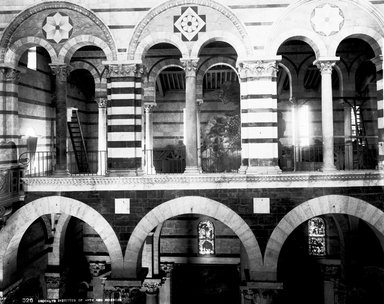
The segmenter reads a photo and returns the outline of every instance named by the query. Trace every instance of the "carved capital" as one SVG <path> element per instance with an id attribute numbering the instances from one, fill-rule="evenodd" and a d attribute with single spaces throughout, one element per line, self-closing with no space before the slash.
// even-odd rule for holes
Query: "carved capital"
<path id="1" fill-rule="evenodd" d="M 142 77 L 142 76 L 144 72 L 144 66 L 140 64 L 133 63 L 131 64 L 109 64 L 107 67 L 108 72 L 107 73 L 107 77 Z"/>
<path id="2" fill-rule="evenodd" d="M 278 295 L 279 291 L 283 289 L 282 283 L 272 282 L 248 282 L 246 287 L 241 287 L 241 291 L 242 295 L 245 299 L 254 303 L 270 304 L 274 303 L 274 298 Z"/>
<path id="3" fill-rule="evenodd" d="M 45 274 L 45 280 L 47 288 L 48 289 L 56 289 L 60 288 L 61 279 L 60 274 Z"/>
<path id="4" fill-rule="evenodd" d="M 93 277 L 98 277 L 101 273 L 106 268 L 106 264 L 103 260 L 102 262 L 89 262 L 89 268 L 90 272 Z"/>
<path id="5" fill-rule="evenodd" d="M 258 60 L 256 61 L 250 61 L 240 62 L 238 66 L 238 70 L 239 72 L 240 78 L 250 78 L 255 77 L 253 78 L 270 77 L 276 77 L 277 73 L 277 61 L 275 60 Z"/>
<path id="6" fill-rule="evenodd" d="M 314 63 L 320 71 L 322 75 L 325 74 L 331 74 L 332 72 L 333 67 L 336 63 L 336 60 L 332 60 L 326 59 L 327 60 L 318 59 L 320 60 L 316 60 Z"/>
<path id="7" fill-rule="evenodd" d="M 50 64 L 51 69 L 54 76 L 55 75 L 58 79 L 59 81 L 66 82 L 69 75 L 71 71 L 71 67 L 69 65 L 63 64 Z"/>
<path id="8" fill-rule="evenodd" d="M 161 263 L 160 266 L 161 269 L 165 274 L 167 278 L 171 277 L 172 272 L 174 267 L 174 263 Z"/>
<path id="9" fill-rule="evenodd" d="M 20 71 L 17 71 L 19 70 L 8 67 L 0 67 L 0 80 L 4 81 L 8 81 L 17 82 L 20 80 Z"/>
<path id="10" fill-rule="evenodd" d="M 196 99 L 196 104 L 199 108 L 204 102 L 203 99 Z"/>
<path id="11" fill-rule="evenodd" d="M 156 103 L 145 103 L 144 106 L 145 113 L 151 113 L 153 110 L 157 105 Z"/>
<path id="12" fill-rule="evenodd" d="M 96 102 L 99 108 L 106 108 L 108 103 L 108 100 L 105 98 L 100 98 L 96 100 Z"/>
<path id="13" fill-rule="evenodd" d="M 196 76 L 196 72 L 199 59 L 200 58 L 181 58 L 180 60 L 183 67 L 185 71 L 186 77 L 194 77 Z"/>
<path id="14" fill-rule="evenodd" d="M 145 279 L 143 283 L 143 288 L 144 288 L 146 293 L 151 294 L 155 294 L 159 292 L 159 287 L 161 284 L 161 280 L 155 279 Z"/>

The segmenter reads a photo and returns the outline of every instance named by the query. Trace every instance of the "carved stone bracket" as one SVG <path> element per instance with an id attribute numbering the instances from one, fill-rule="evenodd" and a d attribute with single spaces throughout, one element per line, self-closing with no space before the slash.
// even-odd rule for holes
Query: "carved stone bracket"
<path id="1" fill-rule="evenodd" d="M 278 70 L 277 65 L 277 61 L 275 60 L 257 60 L 255 61 L 248 61 L 240 62 L 238 65 L 238 69 L 240 77 L 241 78 L 250 78 L 275 77 L 277 76 L 277 72 Z"/>
<path id="2" fill-rule="evenodd" d="M 60 81 L 65 82 L 66 82 L 68 77 L 70 73 L 72 68 L 68 65 L 64 64 L 50 64 L 50 65 L 53 75 L 55 75 Z"/>
<path id="3" fill-rule="evenodd" d="M 181 58 L 180 60 L 183 67 L 185 71 L 186 77 L 194 77 L 196 76 L 196 72 L 199 59 L 200 58 Z"/>
<path id="4" fill-rule="evenodd" d="M 131 63 L 133 64 L 109 64 L 107 67 L 108 72 L 107 73 L 107 77 L 142 77 L 142 76 L 144 72 L 144 66 L 141 64 Z"/>

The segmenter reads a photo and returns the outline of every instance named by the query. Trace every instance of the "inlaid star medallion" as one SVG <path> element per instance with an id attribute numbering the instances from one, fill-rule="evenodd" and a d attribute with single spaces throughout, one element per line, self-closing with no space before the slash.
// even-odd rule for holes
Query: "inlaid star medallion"
<path id="1" fill-rule="evenodd" d="M 324 36 L 329 36 L 338 33 L 341 29 L 344 23 L 344 16 L 342 10 L 338 6 L 327 3 L 315 8 L 312 12 L 310 20 L 313 30 L 317 33 Z"/>
<path id="2" fill-rule="evenodd" d="M 198 32 L 205 32 L 206 23 L 205 20 L 206 20 L 205 15 L 198 15 L 198 7 L 183 7 L 181 10 L 181 16 L 174 16 L 174 32 L 180 32 L 182 35 L 182 41 L 196 41 L 198 38 Z"/>
<path id="3" fill-rule="evenodd" d="M 69 39 L 72 33 L 73 25 L 72 21 L 69 16 L 61 12 L 51 13 L 51 14 L 47 16 L 43 23 L 42 28 L 44 36 L 47 40 L 52 41 L 56 43 L 59 43 Z"/>

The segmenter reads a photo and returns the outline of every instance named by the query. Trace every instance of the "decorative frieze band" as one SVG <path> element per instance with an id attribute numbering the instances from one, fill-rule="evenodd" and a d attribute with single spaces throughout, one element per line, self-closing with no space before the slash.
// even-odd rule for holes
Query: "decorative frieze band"
<path id="1" fill-rule="evenodd" d="M 131 63 L 133 64 L 109 64 L 107 67 L 108 72 L 107 73 L 107 77 L 140 77 L 143 75 L 144 71 L 144 66 L 141 64 Z"/>
<path id="2" fill-rule="evenodd" d="M 275 60 L 258 60 L 254 61 L 248 61 L 240 62 L 238 65 L 238 69 L 240 77 L 241 78 L 250 78 L 255 77 L 253 78 L 270 77 L 276 77 L 278 68 L 277 67 L 277 61 Z"/>

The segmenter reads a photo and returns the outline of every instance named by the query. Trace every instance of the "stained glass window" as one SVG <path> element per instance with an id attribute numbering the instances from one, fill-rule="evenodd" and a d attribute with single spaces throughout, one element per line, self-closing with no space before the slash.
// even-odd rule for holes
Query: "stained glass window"
<path id="1" fill-rule="evenodd" d="M 314 217 L 308 221 L 308 227 L 309 249 L 309 254 L 311 255 L 318 256 L 322 256 L 326 255 L 326 232 L 325 223 L 324 219 L 323 219 L 319 217 Z"/>
<path id="2" fill-rule="evenodd" d="M 207 220 L 203 221 L 201 221 L 198 226 L 198 242 L 199 254 L 206 255 L 214 254 L 215 247 L 215 243 L 214 241 L 215 235 L 214 226 L 212 222 Z"/>

